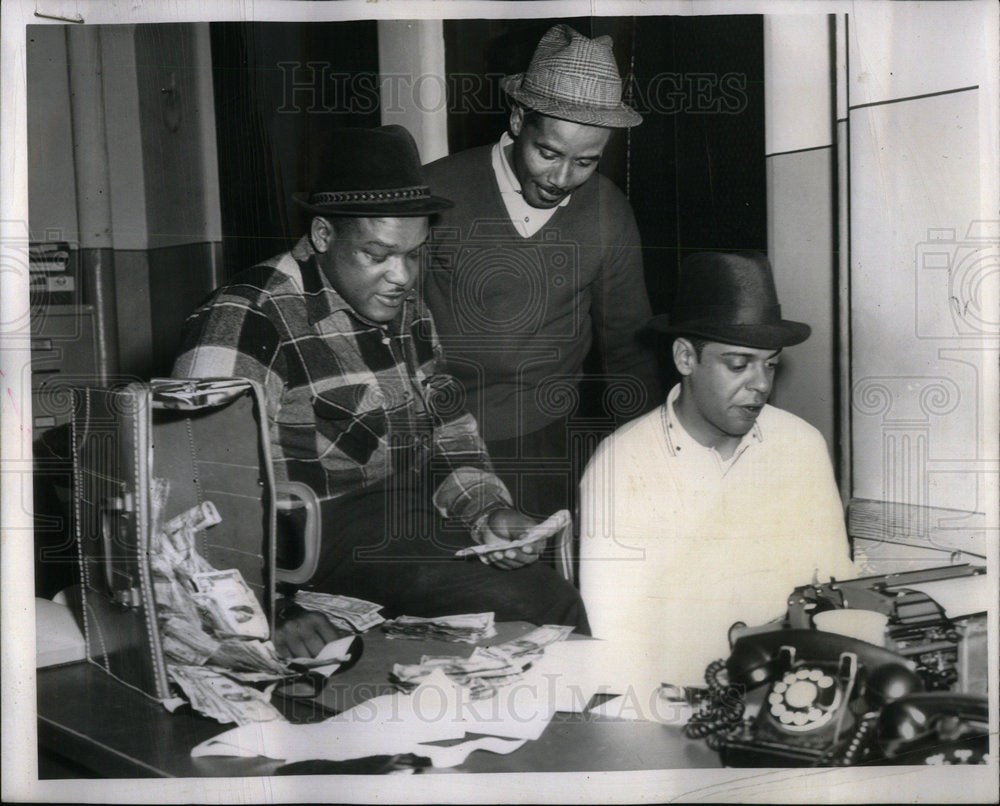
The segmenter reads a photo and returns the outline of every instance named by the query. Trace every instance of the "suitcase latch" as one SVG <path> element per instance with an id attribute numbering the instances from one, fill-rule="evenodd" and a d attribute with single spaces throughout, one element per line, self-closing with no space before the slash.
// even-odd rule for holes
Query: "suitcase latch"
<path id="1" fill-rule="evenodd" d="M 141 602 L 141 593 L 140 588 L 132 587 L 114 591 L 113 598 L 116 603 L 129 608 L 136 608 L 140 606 Z"/>

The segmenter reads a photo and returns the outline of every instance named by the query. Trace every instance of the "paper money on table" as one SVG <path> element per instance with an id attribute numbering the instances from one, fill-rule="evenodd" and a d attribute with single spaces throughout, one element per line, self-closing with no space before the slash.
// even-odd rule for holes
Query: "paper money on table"
<path id="1" fill-rule="evenodd" d="M 347 596 L 300 590 L 295 593 L 294 602 L 305 609 L 321 612 L 336 626 L 359 632 L 364 632 L 386 620 L 376 611 L 382 609 L 383 605 Z"/>
<path id="2" fill-rule="evenodd" d="M 483 650 L 493 654 L 516 658 L 541 654 L 545 647 L 555 642 L 564 640 L 575 628 L 571 626 L 561 625 L 543 625 L 518 638 L 497 645 L 493 645 Z"/>
<path id="3" fill-rule="evenodd" d="M 544 625 L 517 639 L 493 646 L 475 648 L 468 658 L 457 656 L 423 656 L 418 664 L 394 664 L 390 678 L 401 690 L 409 690 L 424 682 L 435 672 L 442 672 L 450 679 L 469 690 L 473 699 L 481 699 L 492 696 L 501 688 L 524 679 L 524 673 L 544 652 L 545 647 L 564 638 L 572 631 L 572 627 L 556 625 Z"/>
<path id="4" fill-rule="evenodd" d="M 397 638 L 419 640 L 439 640 L 455 642 L 476 643 L 481 640 L 496 635 L 493 612 L 425 618 L 404 615 L 383 624 L 382 628 L 388 638 Z"/>
<path id="5" fill-rule="evenodd" d="M 563 509 L 558 511 L 544 521 L 532 527 L 519 539 L 502 544 L 490 543 L 466 547 L 456 552 L 454 556 L 480 555 L 502 550 L 520 548 L 546 540 L 570 525 L 571 517 L 568 510 Z"/>
<path id="6" fill-rule="evenodd" d="M 393 673 L 398 680 L 405 683 L 417 681 L 430 675 L 434 670 L 439 669 L 451 678 L 467 678 L 506 675 L 518 670 L 507 658 L 483 655 L 478 648 L 467 658 L 456 656 L 423 656 L 418 664 L 394 664 Z"/>
<path id="7" fill-rule="evenodd" d="M 221 723 L 234 722 L 239 725 L 278 720 L 284 721 L 282 714 L 270 704 L 268 695 L 251 687 L 243 685 L 212 668 L 201 666 L 190 666 L 167 664 L 168 675 L 181 688 L 194 710 Z"/>
<path id="8" fill-rule="evenodd" d="M 224 636 L 266 639 L 270 636 L 270 629 L 265 615 L 256 597 L 246 583 L 240 571 L 236 568 L 194 574 L 191 578 L 197 591 L 191 595 L 194 601 L 208 617 L 212 623 L 217 636 Z"/>

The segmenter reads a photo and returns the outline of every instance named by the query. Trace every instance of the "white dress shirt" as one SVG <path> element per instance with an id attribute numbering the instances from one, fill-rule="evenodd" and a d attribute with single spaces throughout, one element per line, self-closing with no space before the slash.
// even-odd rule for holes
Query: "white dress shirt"
<path id="1" fill-rule="evenodd" d="M 817 430 L 793 414 L 767 405 L 729 460 L 691 438 L 673 412 L 680 386 L 673 388 L 665 405 L 622 427 L 599 446 L 580 483 L 581 589 L 595 637 L 626 639 L 643 643 L 666 683 L 699 684 L 708 662 L 728 656 L 728 628 L 739 620 L 752 627 L 782 616 L 793 587 L 834 576 L 842 580 L 859 575 L 850 559 L 842 507 L 824 439 Z"/>

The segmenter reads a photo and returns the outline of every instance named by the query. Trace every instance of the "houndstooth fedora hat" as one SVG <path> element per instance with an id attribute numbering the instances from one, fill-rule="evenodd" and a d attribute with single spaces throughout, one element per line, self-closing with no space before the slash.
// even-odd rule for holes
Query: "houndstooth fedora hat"
<path id="1" fill-rule="evenodd" d="M 502 89 L 512 98 L 523 106 L 549 116 L 583 124 L 617 128 L 638 125 L 643 120 L 636 111 L 622 102 L 622 83 L 613 54 L 611 36 L 589 39 L 563 23 L 549 29 L 542 37 L 525 72 L 505 77 L 501 82 Z"/>

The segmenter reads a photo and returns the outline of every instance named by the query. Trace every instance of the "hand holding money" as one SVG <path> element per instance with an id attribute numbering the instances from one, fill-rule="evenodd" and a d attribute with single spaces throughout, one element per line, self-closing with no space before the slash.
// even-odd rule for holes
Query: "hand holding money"
<path id="1" fill-rule="evenodd" d="M 512 509 L 502 509 L 491 513 L 482 537 L 482 544 L 460 550 L 455 556 L 479 555 L 480 560 L 505 570 L 516 568 L 536 561 L 549 538 L 569 526 L 571 519 L 568 510 L 560 510 L 540 524 L 524 514 Z"/>

